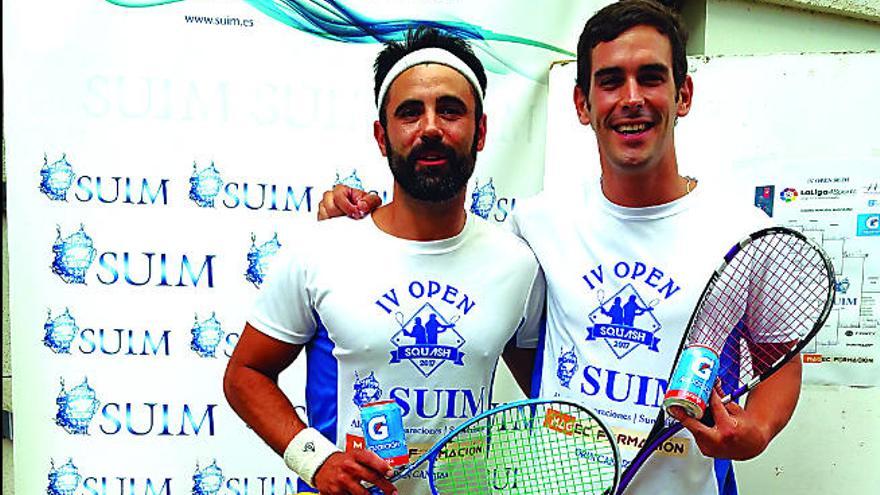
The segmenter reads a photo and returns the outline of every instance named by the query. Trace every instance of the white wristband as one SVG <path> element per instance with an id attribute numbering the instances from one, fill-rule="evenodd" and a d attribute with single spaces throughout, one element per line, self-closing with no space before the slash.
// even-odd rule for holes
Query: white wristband
<path id="1" fill-rule="evenodd" d="M 283 457 L 286 465 L 310 486 L 315 487 L 314 482 L 315 473 L 331 455 L 341 450 L 317 430 L 313 428 L 306 428 L 296 434 L 284 451 Z"/>

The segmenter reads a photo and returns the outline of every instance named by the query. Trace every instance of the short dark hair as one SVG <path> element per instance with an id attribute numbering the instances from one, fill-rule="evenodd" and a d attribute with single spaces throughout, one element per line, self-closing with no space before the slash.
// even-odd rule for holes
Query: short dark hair
<path id="1" fill-rule="evenodd" d="M 378 55 L 374 63 L 374 98 L 378 100 L 380 89 L 385 78 L 395 63 L 408 54 L 415 51 L 426 48 L 439 48 L 447 51 L 463 61 L 475 74 L 480 85 L 480 90 L 484 95 L 487 84 L 486 74 L 482 64 L 475 54 L 467 41 L 459 37 L 444 32 L 436 28 L 427 26 L 420 27 L 408 31 L 402 41 L 391 41 L 386 43 L 384 48 Z M 476 88 L 471 87 L 476 103 L 475 113 L 478 121 L 482 116 L 482 104 Z M 387 121 L 385 109 L 386 101 L 377 102 L 379 113 L 379 121 L 384 128 Z M 385 97 L 387 101 L 387 92 Z"/>
<path id="2" fill-rule="evenodd" d="M 601 9 L 588 20 L 580 37 L 577 49 L 577 84 L 585 95 L 589 94 L 592 65 L 591 57 L 593 48 L 600 43 L 614 40 L 624 32 L 638 25 L 647 25 L 655 28 L 669 39 L 672 50 L 672 69 L 676 90 L 680 90 L 687 73 L 686 45 L 688 34 L 680 15 L 670 8 L 654 0 L 620 0 Z"/>

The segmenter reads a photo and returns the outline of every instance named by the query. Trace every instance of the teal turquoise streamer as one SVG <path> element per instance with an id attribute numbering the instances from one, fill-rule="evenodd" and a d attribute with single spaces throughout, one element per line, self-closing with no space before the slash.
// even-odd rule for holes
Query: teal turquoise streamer
<path id="1" fill-rule="evenodd" d="M 492 49 L 488 42 L 512 43 L 548 51 L 569 57 L 575 57 L 574 53 L 540 41 L 513 35 L 495 32 L 467 22 L 454 20 L 402 19 L 380 20 L 374 19 L 359 13 L 335 0 L 244 0 L 262 13 L 299 31 L 328 40 L 345 43 L 382 43 L 401 39 L 408 30 L 422 26 L 433 27 L 472 41 L 472 45 L 485 55 L 483 61 L 489 71 L 503 74 L 512 71 L 534 80 L 544 79 L 547 67 L 543 64 L 539 73 L 529 74 L 520 65 L 504 59 Z M 130 8 L 146 8 L 180 2 L 185 0 L 154 0 L 138 1 L 104 0 L 114 5 Z"/>

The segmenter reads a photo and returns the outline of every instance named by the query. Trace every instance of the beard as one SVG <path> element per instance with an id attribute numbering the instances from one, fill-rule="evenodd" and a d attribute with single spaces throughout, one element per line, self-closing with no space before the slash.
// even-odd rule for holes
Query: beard
<path id="1" fill-rule="evenodd" d="M 386 135 L 386 146 L 389 151 L 388 160 L 391 171 L 395 180 L 408 195 L 419 200 L 438 203 L 450 200 L 464 189 L 474 170 L 476 155 L 476 139 L 469 155 L 460 155 L 452 148 L 440 142 L 428 142 L 417 145 L 410 152 L 409 156 L 402 156 L 394 151 Z M 417 170 L 417 160 L 426 153 L 438 154 L 447 160 L 444 166 L 425 167 L 421 170 Z"/>

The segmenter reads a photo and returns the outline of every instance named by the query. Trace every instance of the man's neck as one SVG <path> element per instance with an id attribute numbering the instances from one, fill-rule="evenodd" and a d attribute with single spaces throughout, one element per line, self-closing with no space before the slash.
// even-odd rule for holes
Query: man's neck
<path id="1" fill-rule="evenodd" d="M 614 170 L 602 164 L 603 174 L 601 178 L 601 184 L 602 192 L 609 201 L 620 206 L 629 207 L 644 207 L 655 206 L 668 203 L 684 196 L 696 187 L 696 180 L 679 175 L 677 166 L 653 168 L 649 170 L 629 173 Z"/>
<path id="2" fill-rule="evenodd" d="M 438 203 L 419 200 L 411 197 L 404 192 L 395 183 L 394 196 L 392 202 L 375 210 L 372 215 L 373 220 L 379 229 L 393 236 L 404 239 L 419 241 L 430 241 L 446 239 L 459 234 L 463 230 L 466 220 L 466 213 L 464 209 L 465 190 L 448 201 Z"/>

